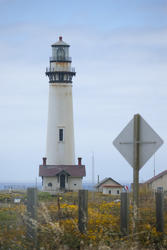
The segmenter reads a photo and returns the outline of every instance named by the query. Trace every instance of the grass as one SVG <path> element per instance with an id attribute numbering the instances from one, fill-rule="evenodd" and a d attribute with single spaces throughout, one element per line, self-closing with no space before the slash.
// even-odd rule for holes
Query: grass
<path id="1" fill-rule="evenodd" d="M 165 210 L 165 233 L 163 234 L 156 232 L 155 217 L 155 202 L 154 195 L 147 190 L 141 190 L 140 195 L 139 222 L 139 231 L 135 236 L 132 232 L 132 215 L 131 194 L 130 197 L 130 211 L 129 236 L 122 236 L 120 232 L 120 202 L 115 202 L 113 201 L 118 200 L 119 196 L 103 195 L 99 193 L 95 193 L 89 192 L 88 215 L 88 225 L 86 234 L 81 234 L 78 229 L 78 196 L 77 192 L 64 193 L 53 196 L 48 193 L 40 192 L 38 194 L 38 221 L 32 221 L 28 219 L 24 202 L 26 202 L 26 194 L 20 194 L 22 200 L 22 204 L 14 204 L 13 201 L 15 197 L 19 197 L 19 193 L 11 194 L 0 193 L 1 200 L 0 205 L 0 249 L 33 249 L 35 243 L 27 237 L 27 229 L 28 227 L 33 234 L 37 229 L 37 239 L 38 245 L 36 249 L 62 249 L 65 247 L 70 250 L 75 249 L 103 249 L 167 249 L 167 213 Z M 5 200 L 8 196 L 9 200 Z"/>

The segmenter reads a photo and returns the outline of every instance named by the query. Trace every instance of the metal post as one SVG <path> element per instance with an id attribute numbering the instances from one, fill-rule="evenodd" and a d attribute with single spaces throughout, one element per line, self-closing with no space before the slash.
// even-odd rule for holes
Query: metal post
<path id="1" fill-rule="evenodd" d="M 157 232 L 164 232 L 164 212 L 163 214 L 164 206 L 164 197 L 163 192 L 156 192 L 156 228 Z"/>
<path id="2" fill-rule="evenodd" d="M 92 182 L 93 186 L 92 195 L 92 201 L 96 200 L 95 199 L 94 185 L 95 184 L 94 181 L 94 164 L 95 166 L 94 161 L 94 151 L 92 154 Z"/>
<path id="3" fill-rule="evenodd" d="M 78 195 L 79 202 L 78 205 L 78 227 L 80 232 L 82 233 L 86 233 L 87 229 L 88 213 L 88 190 L 79 190 Z"/>
<path id="4" fill-rule="evenodd" d="M 27 191 L 27 211 L 28 215 L 27 226 L 27 235 L 28 239 L 32 241 L 33 245 L 34 246 L 36 247 L 37 246 L 36 229 L 35 221 L 37 220 L 37 189 L 35 188 L 28 188 Z"/>
<path id="5" fill-rule="evenodd" d="M 121 192 L 121 201 L 120 216 L 120 229 L 122 234 L 124 235 L 128 235 L 128 230 L 129 232 L 128 228 L 129 210 L 128 193 L 127 192 L 123 192 L 122 194 Z"/>
<path id="6" fill-rule="evenodd" d="M 134 156 L 133 173 L 133 221 L 133 231 L 136 232 L 137 230 L 138 215 L 139 195 L 139 159 L 140 151 L 139 153 L 140 131 L 140 116 L 141 115 L 138 114 L 134 115 L 134 139 L 133 144 Z"/>
<path id="7" fill-rule="evenodd" d="M 98 185 L 100 182 L 100 178 L 98 174 L 98 183 L 97 181 Z M 98 193 L 99 191 L 99 185 L 98 187 Z"/>

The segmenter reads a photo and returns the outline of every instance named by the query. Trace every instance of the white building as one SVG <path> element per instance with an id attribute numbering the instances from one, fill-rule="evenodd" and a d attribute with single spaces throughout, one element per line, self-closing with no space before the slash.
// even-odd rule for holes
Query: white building
<path id="1" fill-rule="evenodd" d="M 156 191 L 157 190 L 167 191 L 167 170 L 164 171 L 153 177 L 147 181 L 145 182 L 151 190 L 152 189 Z"/>
<path id="2" fill-rule="evenodd" d="M 85 174 L 85 166 L 81 164 L 81 158 L 79 158 L 79 164 L 75 165 L 74 133 L 73 120 L 73 113 L 72 90 L 72 77 L 75 76 L 75 69 L 71 67 L 71 57 L 69 57 L 69 45 L 64 42 L 60 36 L 58 41 L 52 45 L 52 57 L 50 57 L 50 63 L 49 68 L 46 69 L 46 74 L 49 78 L 49 92 L 48 115 L 47 135 L 46 152 L 46 157 L 43 158 L 43 165 L 40 165 L 39 170 L 39 174 L 43 180 L 43 189 L 49 191 L 57 191 L 60 189 L 77 190 L 82 188 L 82 179 Z"/>
<path id="3" fill-rule="evenodd" d="M 101 182 L 96 185 L 96 190 L 99 192 L 103 192 L 101 193 L 106 194 L 119 195 L 122 191 L 124 187 L 120 184 L 114 180 L 110 177 L 108 178 L 106 178 L 101 181 Z"/>

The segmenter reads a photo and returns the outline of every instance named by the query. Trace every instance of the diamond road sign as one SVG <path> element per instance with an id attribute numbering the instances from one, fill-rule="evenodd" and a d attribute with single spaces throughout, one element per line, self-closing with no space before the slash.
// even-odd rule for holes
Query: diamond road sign
<path id="1" fill-rule="evenodd" d="M 160 137 L 149 125 L 140 115 L 140 128 L 139 132 L 140 136 L 140 140 L 136 143 L 139 143 L 139 168 L 141 169 L 144 165 L 159 148 L 163 143 L 163 141 Z M 134 119 L 132 119 L 129 123 L 118 136 L 113 142 L 114 145 L 117 149 L 133 168 L 133 164 L 134 160 L 133 159 L 134 155 L 133 151 L 134 137 Z"/>

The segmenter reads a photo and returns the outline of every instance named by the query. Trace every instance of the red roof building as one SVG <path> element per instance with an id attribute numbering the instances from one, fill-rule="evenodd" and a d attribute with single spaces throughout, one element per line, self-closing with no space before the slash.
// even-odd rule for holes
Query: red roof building
<path id="1" fill-rule="evenodd" d="M 63 191 L 68 190 L 77 190 L 82 189 L 82 179 L 85 175 L 86 177 L 85 165 L 81 165 L 81 158 L 78 158 L 78 165 L 47 165 L 46 162 L 46 158 L 43 158 L 43 164 L 39 166 L 39 176 L 41 176 L 43 181 L 43 187 L 45 191 L 52 192 L 52 193 L 57 192 L 61 190 Z"/>
<path id="2" fill-rule="evenodd" d="M 124 187 L 120 184 L 110 177 L 103 179 L 101 182 L 96 185 L 96 187 L 97 191 L 102 192 L 104 194 L 108 194 L 119 195 Z"/>

